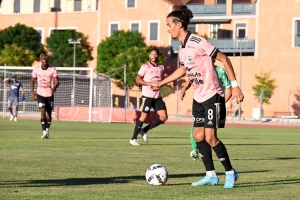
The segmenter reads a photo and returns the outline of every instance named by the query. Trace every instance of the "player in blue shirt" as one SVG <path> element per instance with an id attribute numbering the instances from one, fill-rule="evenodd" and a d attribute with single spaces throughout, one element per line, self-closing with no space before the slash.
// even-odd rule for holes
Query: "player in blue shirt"
<path id="1" fill-rule="evenodd" d="M 11 122 L 14 118 L 14 121 L 17 121 L 18 110 L 19 98 L 19 91 L 21 90 L 22 95 L 21 100 L 24 101 L 25 99 L 24 91 L 22 83 L 19 81 L 17 81 L 16 75 L 13 75 L 8 78 L 6 78 L 3 80 L 4 82 L 9 84 L 10 90 L 9 96 L 8 99 L 8 109 L 11 114 L 10 120 Z"/>

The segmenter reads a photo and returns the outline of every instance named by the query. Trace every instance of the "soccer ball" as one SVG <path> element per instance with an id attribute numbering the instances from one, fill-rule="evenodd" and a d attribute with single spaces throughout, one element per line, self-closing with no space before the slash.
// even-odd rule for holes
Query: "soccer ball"
<path id="1" fill-rule="evenodd" d="M 166 183 L 168 179 L 168 172 L 166 168 L 163 165 L 159 164 L 153 164 L 146 170 L 146 174 L 145 176 L 148 183 L 148 184 L 153 185 L 162 185 Z"/>

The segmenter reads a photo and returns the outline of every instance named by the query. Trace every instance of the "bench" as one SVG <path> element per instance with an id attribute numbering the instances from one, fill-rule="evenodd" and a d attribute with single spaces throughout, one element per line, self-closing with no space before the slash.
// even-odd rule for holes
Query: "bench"
<path id="1" fill-rule="evenodd" d="M 298 126 L 298 121 L 299 117 L 297 116 L 283 116 L 281 117 L 282 121 L 282 125 L 283 124 L 283 120 L 286 119 L 287 119 L 287 124 L 289 124 L 289 119 L 296 119 L 297 123 Z"/>

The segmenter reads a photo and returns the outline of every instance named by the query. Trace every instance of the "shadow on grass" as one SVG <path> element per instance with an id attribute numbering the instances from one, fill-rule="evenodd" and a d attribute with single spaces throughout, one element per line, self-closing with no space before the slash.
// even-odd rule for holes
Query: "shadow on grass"
<path id="1" fill-rule="evenodd" d="M 278 158 L 274 157 L 276 158 L 254 158 L 246 159 L 248 158 L 238 159 L 230 159 L 233 160 L 296 160 L 300 159 L 299 157 L 276 157 Z"/>
<path id="2" fill-rule="evenodd" d="M 281 185 L 294 184 L 298 184 L 300 183 L 300 179 L 287 179 L 283 180 L 279 180 L 271 181 L 259 182 L 247 183 L 243 183 L 237 184 L 236 188 L 237 187 L 259 187 L 264 186 Z"/>
<path id="3" fill-rule="evenodd" d="M 90 178 L 78 178 L 56 179 L 34 180 L 7 181 L 1 181 L 0 184 L 0 188 L 15 187 L 41 187 L 62 186 L 66 186 L 87 185 L 110 184 L 124 184 L 136 181 L 143 181 L 145 180 L 145 176 L 119 176 L 117 177 L 112 177 L 94 178 L 96 177 Z M 191 174 L 171 174 L 169 175 L 169 179 L 177 179 L 184 178 L 195 177 L 195 181 L 205 176 L 205 173 L 195 173 Z M 249 171 L 239 172 L 240 174 L 247 173 L 253 173 L 268 172 L 268 170 L 265 170 L 261 171 Z M 170 186 L 175 185 L 188 185 L 192 183 L 188 182 L 190 183 L 184 182 L 178 182 L 180 183 L 172 184 L 166 184 Z M 220 176 L 225 176 L 221 174 L 220 172 Z"/>

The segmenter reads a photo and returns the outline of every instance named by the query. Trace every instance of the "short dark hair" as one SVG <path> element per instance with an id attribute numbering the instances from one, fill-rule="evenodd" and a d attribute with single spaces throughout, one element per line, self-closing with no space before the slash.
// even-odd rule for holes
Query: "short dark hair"
<path id="1" fill-rule="evenodd" d="M 184 29 L 185 30 L 187 30 L 187 27 L 190 21 L 193 17 L 193 13 L 185 5 L 181 5 L 179 10 L 172 11 L 167 17 L 168 18 L 170 17 L 174 19 L 172 21 L 175 23 L 181 22 Z"/>
<path id="2" fill-rule="evenodd" d="M 161 54 L 160 53 L 159 50 L 155 47 L 151 47 L 149 50 L 149 55 L 152 51 L 156 51 L 157 55 Z"/>

